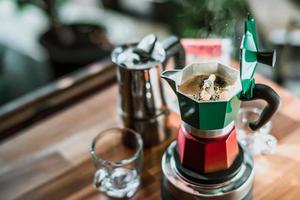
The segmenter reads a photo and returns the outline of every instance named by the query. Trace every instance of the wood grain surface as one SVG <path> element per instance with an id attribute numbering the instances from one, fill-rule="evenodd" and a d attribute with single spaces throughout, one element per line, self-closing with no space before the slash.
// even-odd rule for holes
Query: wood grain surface
<path id="1" fill-rule="evenodd" d="M 92 139 L 99 131 L 119 124 L 116 113 L 117 103 L 117 86 L 113 85 L 76 104 L 71 106 L 40 122 L 29 127 L 13 138 L 0 145 L 0 200 L 19 199 L 92 199 L 103 200 L 109 198 L 93 189 L 92 180 L 95 170 L 88 151 L 88 146 Z M 273 119 L 273 127 L 272 132 L 279 140 L 277 151 L 271 155 L 262 155 L 255 157 L 255 168 L 254 199 L 272 200 L 277 199 L 288 199 L 295 200 L 300 199 L 300 100 L 287 91 L 267 79 L 257 76 L 257 82 L 262 82 L 271 86 L 280 94 L 282 101 L 279 111 Z M 132 199 L 140 199 L 155 200 L 160 199 L 160 188 L 161 170 L 160 165 L 161 157 L 166 147 L 176 136 L 176 131 L 180 121 L 178 114 L 172 113 L 169 119 L 169 126 L 173 128 L 172 134 L 169 140 L 158 146 L 144 151 L 144 166 L 142 176 L 142 187 Z"/>
<path id="2" fill-rule="evenodd" d="M 49 84 L 42 87 L 30 93 L 12 101 L 0 107 L 0 141 L 16 134 L 25 127 L 33 124 L 44 118 L 48 117 L 52 114 L 64 108 L 68 107 L 73 103 L 77 102 L 95 92 L 101 90 L 103 86 L 116 81 L 116 69 L 113 63 L 108 59 L 83 67 L 77 71 L 76 71 L 58 79 Z"/>

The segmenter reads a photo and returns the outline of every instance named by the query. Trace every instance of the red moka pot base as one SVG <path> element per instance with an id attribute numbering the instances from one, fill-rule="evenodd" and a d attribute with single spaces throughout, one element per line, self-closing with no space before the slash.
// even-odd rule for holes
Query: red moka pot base
<path id="1" fill-rule="evenodd" d="M 209 139 L 195 137 L 180 126 L 177 139 L 178 145 L 178 151 L 180 158 L 181 164 L 186 168 L 196 172 L 203 173 L 207 173 L 216 172 L 222 170 L 228 169 L 234 161 L 239 152 L 236 134 L 236 129 L 234 128 L 226 135 L 221 137 Z"/>

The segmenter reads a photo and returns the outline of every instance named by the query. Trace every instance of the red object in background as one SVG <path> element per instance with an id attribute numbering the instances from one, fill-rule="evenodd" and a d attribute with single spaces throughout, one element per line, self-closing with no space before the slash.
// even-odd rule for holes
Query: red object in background
<path id="1" fill-rule="evenodd" d="M 226 64 L 230 64 L 231 55 L 232 47 L 231 40 L 229 39 L 207 39 L 187 38 L 183 38 L 185 39 L 181 39 L 181 44 L 183 45 L 186 55 L 186 60 L 187 64 L 189 64 L 197 62 L 207 62 L 211 61 L 220 62 Z"/>
<path id="2" fill-rule="evenodd" d="M 220 57 L 222 52 L 222 39 L 182 39 L 181 42 L 184 47 L 186 53 L 188 54 L 192 54 L 202 56 L 216 57 Z"/>
<path id="3" fill-rule="evenodd" d="M 231 166 L 239 152 L 236 134 L 236 129 L 234 128 L 226 135 L 221 137 L 209 139 L 195 137 L 180 126 L 177 139 L 178 145 L 178 150 L 180 157 L 181 164 L 186 168 L 196 172 L 203 173 L 209 173 L 227 169 Z"/>

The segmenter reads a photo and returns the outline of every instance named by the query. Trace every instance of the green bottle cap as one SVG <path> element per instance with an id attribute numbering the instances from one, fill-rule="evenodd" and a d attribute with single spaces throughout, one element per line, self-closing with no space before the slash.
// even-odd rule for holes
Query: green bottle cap
<path id="1" fill-rule="evenodd" d="M 258 63 L 261 63 L 270 66 L 274 67 L 276 58 L 276 54 L 275 51 L 258 51 L 258 44 L 256 26 L 255 20 L 248 14 L 248 18 L 245 22 L 245 32 L 241 43 L 240 50 L 240 72 L 242 87 L 242 91 L 241 96 L 247 99 L 251 99 L 253 95 L 253 89 L 255 85 L 255 81 L 253 77 Z"/>

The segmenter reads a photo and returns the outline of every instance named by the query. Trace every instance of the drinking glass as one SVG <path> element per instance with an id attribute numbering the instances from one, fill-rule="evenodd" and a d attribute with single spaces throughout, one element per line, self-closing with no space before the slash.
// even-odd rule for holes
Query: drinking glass
<path id="1" fill-rule="evenodd" d="M 259 129 L 255 131 L 251 130 L 249 126 L 249 123 L 256 121 L 260 115 L 262 111 L 262 109 L 257 107 L 251 106 L 247 106 L 245 107 L 241 107 L 235 123 L 237 130 L 237 132 L 238 140 L 247 147 L 253 155 L 273 153 L 275 151 L 277 144 L 277 139 L 272 135 L 270 133 L 272 126 L 271 121 L 270 121 L 262 127 Z"/>
<path id="2" fill-rule="evenodd" d="M 107 196 L 115 198 L 129 198 L 133 196 L 140 186 L 141 179 L 140 177 L 142 168 L 143 144 L 141 136 L 133 130 L 125 128 L 110 128 L 99 133 L 93 140 L 89 147 L 89 150 L 96 168 L 96 172 L 94 178 L 94 187 L 98 190 L 105 193 Z"/>

